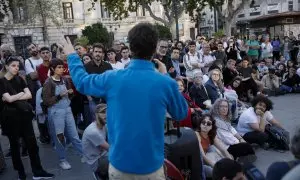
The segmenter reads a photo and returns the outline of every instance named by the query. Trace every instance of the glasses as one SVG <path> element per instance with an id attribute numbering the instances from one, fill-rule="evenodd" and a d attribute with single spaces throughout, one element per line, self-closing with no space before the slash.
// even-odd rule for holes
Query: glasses
<path id="1" fill-rule="evenodd" d="M 205 126 L 212 126 L 212 122 L 210 121 L 202 121 L 201 124 Z"/>
<path id="2" fill-rule="evenodd" d="M 211 74 L 214 76 L 220 76 L 220 74 L 216 73 Z"/>
<path id="3" fill-rule="evenodd" d="M 161 49 L 167 49 L 169 47 L 165 46 L 160 46 Z"/>

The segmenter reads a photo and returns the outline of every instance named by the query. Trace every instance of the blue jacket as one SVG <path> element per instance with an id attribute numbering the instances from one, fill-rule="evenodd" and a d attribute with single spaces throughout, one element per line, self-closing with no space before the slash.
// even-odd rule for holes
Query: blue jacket
<path id="1" fill-rule="evenodd" d="M 186 118 L 188 111 L 188 107 L 186 101 L 178 90 L 178 85 L 174 80 L 155 71 L 154 63 L 146 60 L 132 60 L 128 67 L 123 70 L 109 70 L 102 74 L 90 74 L 86 73 L 79 56 L 75 53 L 68 56 L 68 63 L 71 76 L 76 89 L 83 94 L 88 95 L 105 98 L 108 104 L 107 115 L 108 138 L 110 146 L 109 153 L 109 160 L 112 165 L 119 170 L 126 173 L 143 174 L 148 174 L 156 171 L 163 166 L 164 158 L 164 123 L 167 110 L 173 118 L 179 120 Z"/>
<path id="2" fill-rule="evenodd" d="M 218 92 L 218 88 L 213 82 L 211 78 L 205 83 L 205 87 L 207 91 L 209 98 L 210 99 L 212 104 L 219 98 L 220 98 L 220 96 Z M 223 97 L 223 95 L 224 91 L 225 90 L 221 89 L 219 90 Z"/>

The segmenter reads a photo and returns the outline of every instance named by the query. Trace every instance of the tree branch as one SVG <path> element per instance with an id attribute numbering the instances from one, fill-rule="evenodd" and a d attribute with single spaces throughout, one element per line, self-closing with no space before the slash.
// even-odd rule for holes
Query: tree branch
<path id="1" fill-rule="evenodd" d="M 144 3 L 141 3 L 142 7 L 146 9 L 149 13 L 150 16 L 155 20 L 161 22 L 166 26 L 169 26 L 169 22 L 165 20 L 162 18 L 156 16 L 153 12 L 151 8 L 148 4 Z"/>
<path id="2" fill-rule="evenodd" d="M 232 13 L 229 12 L 228 18 L 231 19 L 232 18 L 243 9 L 245 4 L 246 4 L 246 2 L 250 1 L 248 0 L 242 0 L 242 1 L 237 8 L 233 11 L 232 12 Z M 232 0 L 231 1 L 231 6 L 232 4 Z M 229 4 L 229 1 L 228 2 Z"/>

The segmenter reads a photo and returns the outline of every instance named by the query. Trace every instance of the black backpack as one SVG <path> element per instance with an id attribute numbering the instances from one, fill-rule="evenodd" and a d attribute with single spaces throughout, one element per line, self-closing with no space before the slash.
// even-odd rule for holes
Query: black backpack
<path id="1" fill-rule="evenodd" d="M 290 136 L 288 131 L 284 130 L 284 129 L 277 126 L 269 125 L 268 123 L 265 128 L 265 132 L 269 135 L 269 139 L 270 147 L 271 147 L 278 150 L 282 150 L 286 151 L 290 149 Z"/>

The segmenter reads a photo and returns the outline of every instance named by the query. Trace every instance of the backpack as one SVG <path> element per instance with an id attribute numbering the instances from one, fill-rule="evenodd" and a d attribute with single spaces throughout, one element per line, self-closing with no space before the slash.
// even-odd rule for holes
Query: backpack
<path id="1" fill-rule="evenodd" d="M 290 149 L 289 147 L 290 145 L 290 137 L 289 132 L 277 126 L 269 125 L 268 123 L 265 128 L 265 132 L 269 135 L 269 139 L 270 145 L 271 147 L 277 150 L 282 150 L 286 151 Z"/>

